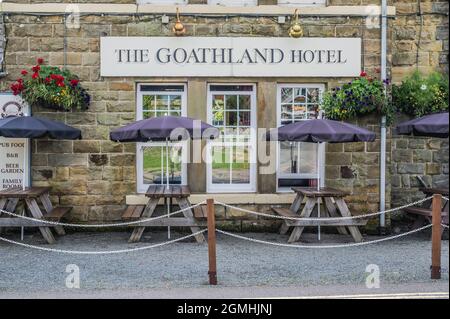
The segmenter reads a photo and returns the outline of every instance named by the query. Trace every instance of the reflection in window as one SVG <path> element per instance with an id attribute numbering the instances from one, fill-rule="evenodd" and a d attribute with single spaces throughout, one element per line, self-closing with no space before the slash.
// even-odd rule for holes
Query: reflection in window
<path id="1" fill-rule="evenodd" d="M 167 177 L 166 174 L 166 146 L 152 146 L 144 147 L 143 162 L 144 184 L 166 184 Z M 182 183 L 182 146 L 175 146 L 171 145 L 169 148 L 168 168 L 169 176 L 169 184 L 174 185 L 178 185 Z"/>

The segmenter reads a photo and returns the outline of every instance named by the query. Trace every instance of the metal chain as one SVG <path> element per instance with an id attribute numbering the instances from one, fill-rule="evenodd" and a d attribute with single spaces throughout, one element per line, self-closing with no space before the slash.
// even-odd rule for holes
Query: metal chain
<path id="1" fill-rule="evenodd" d="M 310 218 L 294 217 L 275 215 L 265 213 L 257 212 L 234 206 L 220 202 L 216 201 L 215 203 L 219 205 L 251 214 L 267 217 L 280 219 L 304 221 L 333 221 L 342 220 L 357 219 L 366 218 L 379 215 L 396 211 L 425 202 L 426 201 L 432 199 L 432 196 L 417 201 L 409 204 L 394 208 L 383 211 L 361 215 L 337 217 L 321 218 Z"/>
<path id="2" fill-rule="evenodd" d="M 207 229 L 203 229 L 203 230 L 172 240 L 156 244 L 149 246 L 140 247 L 129 249 L 118 250 L 106 251 L 97 251 L 99 252 L 91 251 L 74 251 L 58 249 L 49 248 L 27 244 L 10 240 L 0 236 L 0 240 L 9 243 L 18 245 L 23 247 L 35 249 L 44 251 L 60 253 L 68 254 L 87 255 L 101 255 L 116 254 L 133 252 L 150 249 L 167 245 L 181 241 L 198 235 L 203 233 L 207 231 Z"/>
<path id="3" fill-rule="evenodd" d="M 432 227 L 432 223 L 417 229 L 400 234 L 388 237 L 366 242 L 354 243 L 335 245 L 302 245 L 290 244 L 278 243 L 261 240 L 251 238 L 231 233 L 218 229 L 216 231 L 225 235 L 239 239 L 257 243 L 270 245 L 274 246 L 294 248 L 317 249 L 342 248 L 362 246 L 368 245 L 395 239 L 415 233 L 431 227 Z"/>
<path id="4" fill-rule="evenodd" d="M 449 225 L 443 224 L 441 224 L 441 226 L 447 229 L 449 229 Z"/>
<path id="5" fill-rule="evenodd" d="M 449 198 L 442 196 L 442 200 L 443 199 L 447 201 L 449 201 Z"/>
<path id="6" fill-rule="evenodd" d="M 118 223 L 104 224 L 76 224 L 55 222 L 21 215 L 16 214 L 8 211 L 0 210 L 1 213 L 4 213 L 18 218 L 22 218 L 27 220 L 36 221 L 45 224 L 57 226 L 75 227 L 88 228 L 94 228 L 113 227 L 133 225 L 140 224 L 146 222 L 153 221 L 166 218 L 180 213 L 191 209 L 197 207 L 206 203 L 205 201 L 199 203 L 183 209 L 167 214 L 156 217 L 142 219 L 135 221 Z"/>

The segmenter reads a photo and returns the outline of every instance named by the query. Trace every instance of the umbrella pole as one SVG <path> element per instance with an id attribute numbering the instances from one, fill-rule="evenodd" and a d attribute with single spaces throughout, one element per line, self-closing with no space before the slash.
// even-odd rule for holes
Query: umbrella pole
<path id="1" fill-rule="evenodd" d="M 166 138 L 166 188 L 168 191 L 169 187 L 169 147 L 168 138 Z M 167 208 L 167 217 L 170 218 L 170 206 L 169 201 L 166 202 Z M 171 229 L 169 225 L 168 227 L 168 239 L 172 238 L 171 237 Z"/>
<path id="2" fill-rule="evenodd" d="M 320 152 L 319 147 L 320 149 L 320 144 L 318 141 L 317 146 L 317 190 L 320 191 Z M 318 218 L 320 218 L 320 200 L 318 196 L 317 200 L 318 210 Z M 321 228 L 319 223 L 318 228 L 318 239 L 320 242 L 321 238 Z"/>

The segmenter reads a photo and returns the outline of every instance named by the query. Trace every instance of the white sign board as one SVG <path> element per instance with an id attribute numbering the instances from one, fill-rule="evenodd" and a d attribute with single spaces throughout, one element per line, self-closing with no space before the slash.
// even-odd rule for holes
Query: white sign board
<path id="1" fill-rule="evenodd" d="M 101 37 L 101 76 L 137 76 L 141 77 L 160 76 L 179 76 L 194 77 L 198 76 L 243 77 L 346 77 L 359 76 L 361 69 L 361 38 L 355 38 L 263 38 L 253 37 L 247 38 L 237 37 Z"/>
<path id="2" fill-rule="evenodd" d="M 22 187 L 25 178 L 25 185 L 29 187 L 29 139 L 5 138 L 0 136 L 0 190 L 13 187 Z M 19 97 L 11 94 L 1 94 L 0 95 L 0 119 L 10 115 L 27 116 L 29 113 L 29 108 Z"/>

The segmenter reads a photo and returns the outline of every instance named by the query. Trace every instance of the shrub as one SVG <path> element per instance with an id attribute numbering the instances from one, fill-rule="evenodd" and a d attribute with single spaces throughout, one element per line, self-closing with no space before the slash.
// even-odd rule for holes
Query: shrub
<path id="1" fill-rule="evenodd" d="M 408 77 L 399 85 L 394 85 L 392 89 L 393 103 L 396 109 L 401 112 L 417 117 L 433 113 L 442 112 L 448 110 L 449 96 L 449 82 L 447 77 L 437 72 L 432 73 L 428 76 L 424 76 L 417 71 Z"/>

